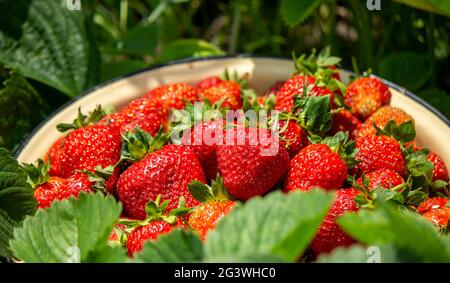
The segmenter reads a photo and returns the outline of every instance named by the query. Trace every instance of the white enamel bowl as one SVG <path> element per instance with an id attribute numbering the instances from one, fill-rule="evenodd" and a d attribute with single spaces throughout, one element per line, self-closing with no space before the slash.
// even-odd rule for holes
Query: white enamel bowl
<path id="1" fill-rule="evenodd" d="M 56 129 L 56 125 L 59 123 L 72 121 L 77 114 L 79 106 L 85 113 L 95 108 L 97 104 L 106 105 L 112 105 L 119 109 L 130 101 L 142 95 L 152 88 L 164 84 L 178 82 L 186 82 L 192 84 L 207 76 L 220 75 L 225 68 L 236 71 L 240 74 L 250 73 L 249 85 L 259 93 L 261 93 L 272 84 L 277 81 L 287 79 L 293 71 L 293 65 L 290 60 L 271 58 L 245 57 L 217 57 L 205 59 L 189 59 L 147 69 L 131 75 L 111 81 L 95 88 L 76 98 L 63 106 L 37 127 L 33 133 L 25 140 L 16 152 L 17 159 L 21 162 L 33 162 L 38 158 L 43 158 L 51 145 L 61 135 Z M 450 167 L 450 121 L 428 104 L 413 94 L 390 82 L 384 81 L 391 87 L 392 95 L 391 105 L 401 108 L 414 117 L 416 123 L 417 137 L 417 143 L 430 148 L 443 158 L 446 164 Z M 343 81 L 348 80 L 349 73 L 342 70 Z"/>

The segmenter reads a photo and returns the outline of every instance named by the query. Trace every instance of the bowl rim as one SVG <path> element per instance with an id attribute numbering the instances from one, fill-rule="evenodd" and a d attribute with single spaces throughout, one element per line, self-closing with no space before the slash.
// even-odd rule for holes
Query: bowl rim
<path id="1" fill-rule="evenodd" d="M 229 55 L 223 55 L 203 57 L 196 58 L 192 57 L 175 60 L 164 63 L 156 64 L 133 72 L 118 76 L 114 78 L 101 83 L 82 92 L 81 94 L 74 97 L 59 107 L 43 120 L 23 139 L 18 147 L 13 151 L 13 155 L 16 159 L 35 134 L 50 120 L 56 115 L 62 111 L 68 106 L 82 98 L 99 89 L 123 79 L 125 79 L 146 72 L 170 66 L 195 62 L 215 60 L 220 60 L 244 58 L 267 59 L 276 60 L 291 61 L 292 59 L 285 57 L 248 54 L 244 53 L 245 54 Z M 378 78 L 385 84 L 390 87 L 407 96 L 423 106 L 443 122 L 450 128 L 450 119 L 422 98 L 408 90 L 407 89 L 377 75 L 372 74 L 369 76 Z M 340 69 L 349 73 L 353 74 L 355 72 L 344 69 Z"/>

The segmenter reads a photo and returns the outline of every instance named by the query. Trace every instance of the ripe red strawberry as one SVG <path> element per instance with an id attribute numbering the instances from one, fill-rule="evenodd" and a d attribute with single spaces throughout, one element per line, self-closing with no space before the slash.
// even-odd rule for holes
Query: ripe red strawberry
<path id="1" fill-rule="evenodd" d="M 363 137 L 369 135 L 376 135 L 376 130 L 373 124 L 374 122 L 379 128 L 383 129 L 389 121 L 393 120 L 398 125 L 410 121 L 414 122 L 413 118 L 408 114 L 404 111 L 398 108 L 389 106 L 383 106 L 374 112 L 364 123 L 358 133 L 359 136 Z"/>
<path id="2" fill-rule="evenodd" d="M 149 92 L 143 97 L 147 98 L 156 99 L 161 99 L 162 105 L 165 109 L 173 108 L 178 109 L 182 109 L 185 105 L 185 101 L 188 101 L 192 103 L 199 100 L 199 96 L 198 91 L 195 87 L 188 85 L 185 83 L 177 83 L 173 84 L 169 84 L 165 85 L 155 88 Z"/>
<path id="3" fill-rule="evenodd" d="M 124 132 L 131 131 L 138 127 L 153 135 L 157 133 L 161 126 L 165 126 L 169 117 L 169 112 L 167 108 L 163 107 L 163 103 L 159 100 L 161 99 L 144 97 L 144 98 L 137 99 L 132 101 L 119 112 L 105 116 L 100 122 L 100 125 L 110 125 L 119 127 L 122 133 Z"/>
<path id="4" fill-rule="evenodd" d="M 291 158 L 293 158 L 298 152 L 309 144 L 309 142 L 306 131 L 296 122 L 293 120 L 279 120 L 280 140 L 280 144 L 284 146 L 288 151 Z"/>
<path id="5" fill-rule="evenodd" d="M 445 164 L 441 158 L 435 153 L 431 150 L 427 158 L 427 160 L 428 160 L 433 163 L 434 167 L 432 181 L 438 180 L 449 181 L 449 175 L 448 170 Z"/>
<path id="6" fill-rule="evenodd" d="M 351 108 L 351 112 L 355 115 L 364 120 L 367 118 L 379 108 L 384 105 L 389 104 L 391 97 L 390 89 L 377 78 L 362 77 L 364 78 L 359 78 L 354 81 L 348 86 L 346 95 L 345 96 L 345 103 Z"/>
<path id="7" fill-rule="evenodd" d="M 436 198 L 431 198 L 420 204 L 417 209 L 419 213 L 421 213 L 423 217 L 432 223 L 441 228 L 447 228 L 448 223 L 450 219 L 450 207 L 446 205 L 448 201 L 447 199 L 440 197 L 434 197 Z"/>
<path id="8" fill-rule="evenodd" d="M 221 81 L 221 82 L 214 84 L 207 88 L 199 89 L 200 95 L 203 99 L 207 99 L 212 105 L 220 100 L 224 100 L 221 105 L 223 108 L 227 108 L 232 110 L 236 110 L 242 108 L 241 90 L 241 86 L 237 83 L 232 81 L 226 80 Z"/>
<path id="9" fill-rule="evenodd" d="M 187 186 L 192 180 L 197 180 L 201 182 L 205 182 L 205 177 L 200 164 L 195 154 L 187 146 L 167 145 L 161 149 L 148 154 L 140 161 L 130 166 L 127 170 L 122 173 L 117 184 L 117 193 L 119 200 L 123 203 L 124 210 L 129 217 L 140 219 L 144 219 L 146 215 L 144 208 L 149 201 L 154 199 L 160 194 L 164 199 L 169 201 L 168 208 L 171 209 L 176 207 L 178 199 L 182 196 L 185 198 L 187 207 L 193 207 L 199 203 L 189 194 Z"/>
<path id="10" fill-rule="evenodd" d="M 202 80 L 196 84 L 196 87 L 200 90 L 206 89 L 219 84 L 223 81 L 219 76 L 210 76 L 212 77 L 208 77 Z"/>
<path id="11" fill-rule="evenodd" d="M 128 236 L 126 244 L 127 250 L 129 255 L 131 256 L 135 253 L 141 251 L 145 242 L 151 240 L 156 241 L 159 236 L 171 232 L 175 228 L 184 228 L 185 226 L 183 222 L 179 221 L 174 225 L 167 222 L 163 220 L 155 220 L 144 226 L 139 226 L 132 230 Z"/>
<path id="12" fill-rule="evenodd" d="M 262 195 L 269 191 L 280 179 L 288 171 L 289 161 L 289 154 L 284 147 L 279 145 L 279 141 L 269 130 L 264 129 L 236 127 L 226 131 L 226 144 L 218 146 L 217 153 L 217 160 L 219 172 L 223 178 L 225 186 L 232 196 L 240 200 L 246 200 L 254 196 Z"/>
<path id="13" fill-rule="evenodd" d="M 328 190 L 340 188 L 347 177 L 347 166 L 343 159 L 336 153 L 332 151 L 328 145 L 324 144 L 311 144 L 303 149 L 291 160 L 289 173 L 284 186 L 284 191 L 303 190 L 310 190 L 319 187 Z"/>
<path id="14" fill-rule="evenodd" d="M 64 184 L 65 180 L 65 179 L 58 177 L 50 177 L 46 182 L 42 184 L 35 188 L 34 193 L 34 198 L 37 200 L 39 209 L 40 208 L 45 208 L 49 207 L 56 198 L 60 187 Z"/>
<path id="15" fill-rule="evenodd" d="M 177 209 L 168 211 L 167 207 L 169 203 L 167 200 L 160 204 L 161 199 L 161 195 L 158 195 L 155 201 L 151 201 L 146 205 L 145 209 L 147 217 L 143 221 L 135 220 L 126 220 L 118 222 L 127 226 L 126 230 L 134 227 L 129 234 L 126 241 L 127 250 L 129 255 L 132 256 L 137 252 L 142 250 L 143 246 L 146 241 L 156 241 L 160 235 L 168 233 L 177 228 L 187 228 L 181 218 L 187 214 L 190 211 L 184 207 L 184 200 L 180 198 Z"/>
<path id="16" fill-rule="evenodd" d="M 64 142 L 65 137 L 61 137 L 52 145 L 48 151 L 46 158 L 43 158 L 45 162 L 49 161 L 50 162 L 50 166 L 49 175 L 52 176 L 59 176 L 61 175 L 60 166 L 60 155 L 62 146 Z"/>
<path id="17" fill-rule="evenodd" d="M 121 136 L 118 128 L 110 126 L 104 126 L 94 125 L 78 129 L 70 133 L 66 138 L 61 150 L 60 159 L 61 177 L 68 177 L 75 173 L 76 170 L 85 170 L 93 172 L 97 166 L 104 168 L 108 166 L 113 165 L 119 160 L 121 149 Z"/>
<path id="18" fill-rule="evenodd" d="M 224 135 L 223 120 L 213 121 L 200 123 L 193 128 L 191 132 L 185 132 L 182 143 L 192 149 L 199 161 L 204 171 L 207 182 L 216 178 L 218 172 L 217 167 L 217 159 L 216 152 L 218 144 L 222 144 Z"/>
<path id="19" fill-rule="evenodd" d="M 277 94 L 276 101 L 275 110 L 285 111 L 292 112 L 294 105 L 294 95 L 301 95 L 303 92 L 304 83 L 307 86 L 313 85 L 315 82 L 315 78 L 308 76 L 298 75 L 292 77 L 286 81 L 280 89 Z M 334 94 L 329 90 L 325 88 L 317 86 L 313 86 L 311 90 L 307 95 L 314 96 L 321 96 L 330 95 L 331 106 L 333 105 L 334 99 Z"/>
<path id="20" fill-rule="evenodd" d="M 235 204 L 235 202 L 228 199 L 228 193 L 224 187 L 223 180 L 219 175 L 214 181 L 213 179 L 211 186 L 206 185 L 196 181 L 191 182 L 189 185 L 189 189 L 191 193 L 197 200 L 201 202 L 190 215 L 188 221 L 189 226 L 196 231 L 200 235 L 202 240 L 206 240 L 206 235 L 210 230 L 214 229 L 218 222 L 231 211 Z"/>
<path id="21" fill-rule="evenodd" d="M 346 247 L 351 245 L 356 241 L 351 237 L 336 223 L 336 218 L 350 212 L 355 212 L 359 209 L 354 198 L 360 193 L 354 189 L 340 189 L 336 191 L 336 196 L 333 204 L 324 220 L 311 244 L 311 248 L 317 256 L 319 253 L 327 253 L 338 247 Z"/>
<path id="22" fill-rule="evenodd" d="M 360 137 L 356 139 L 356 147 L 358 151 L 355 158 L 359 163 L 355 167 L 353 171 L 358 176 L 364 173 L 369 173 L 381 169 L 389 169 L 399 173 L 402 177 L 406 176 L 406 167 L 404 158 L 401 149 L 400 144 L 392 138 L 386 136 L 370 135 L 365 137 Z"/>
<path id="23" fill-rule="evenodd" d="M 267 89 L 264 93 L 263 97 L 267 97 L 271 95 L 276 95 L 282 86 L 284 85 L 285 81 L 277 81 Z"/>
<path id="24" fill-rule="evenodd" d="M 384 189 L 389 189 L 400 185 L 405 183 L 404 179 L 396 172 L 389 169 L 381 169 L 365 174 L 365 178 L 369 178 L 369 189 L 374 189 L 378 187 Z M 356 181 L 359 185 L 363 186 L 363 181 L 361 177 Z"/>
<path id="25" fill-rule="evenodd" d="M 340 131 L 349 133 L 349 138 L 354 140 L 362 124 L 359 119 L 348 111 L 344 109 L 344 110 L 341 111 L 337 113 L 333 114 L 332 123 L 332 127 L 330 131 L 329 130 L 329 134 L 334 135 L 338 132 Z"/>

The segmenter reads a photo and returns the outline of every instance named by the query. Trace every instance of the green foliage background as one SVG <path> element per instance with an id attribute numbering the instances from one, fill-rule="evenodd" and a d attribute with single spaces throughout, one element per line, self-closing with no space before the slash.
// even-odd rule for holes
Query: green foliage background
<path id="1" fill-rule="evenodd" d="M 430 0 L 401 0 L 393 1 L 381 0 L 381 10 L 369 11 L 364 0 L 284 0 L 280 1 L 258 0 L 191 0 L 81 0 L 81 11 L 67 9 L 67 0 L 0 0 L 0 146 L 14 150 L 18 144 L 40 121 L 65 102 L 93 86 L 106 80 L 156 64 L 183 58 L 245 53 L 290 58 L 292 51 L 298 54 L 331 45 L 333 54 L 343 58 L 343 67 L 348 69 L 367 70 L 393 81 L 422 96 L 450 118 L 450 73 L 449 69 L 450 5 L 448 1 Z"/>

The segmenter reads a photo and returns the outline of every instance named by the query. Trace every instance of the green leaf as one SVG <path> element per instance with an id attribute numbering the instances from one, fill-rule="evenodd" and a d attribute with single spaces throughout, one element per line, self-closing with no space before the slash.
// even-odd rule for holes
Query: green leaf
<path id="1" fill-rule="evenodd" d="M 433 163 L 427 160 L 427 157 L 429 153 L 429 150 L 425 148 L 410 154 L 406 157 L 406 162 L 407 168 L 409 172 L 412 176 L 416 177 L 428 174 L 431 174 L 434 169 L 434 167 Z"/>
<path id="2" fill-rule="evenodd" d="M 323 96 L 294 96 L 294 109 L 301 109 L 298 118 L 300 125 L 307 130 L 312 131 L 316 133 L 322 133 L 326 132 L 331 129 L 332 123 L 332 114 L 330 104 L 330 95 Z"/>
<path id="3" fill-rule="evenodd" d="M 112 198 L 106 197 L 100 193 L 92 194 L 80 193 L 78 200 L 72 197 L 68 200 L 54 202 L 50 208 L 38 211 L 34 216 L 27 217 L 24 221 L 22 227 L 14 230 L 14 239 L 9 243 L 16 257 L 27 262 L 67 262 L 78 261 L 82 262 L 91 261 L 95 258 L 100 258 L 105 261 L 109 261 L 105 254 L 112 256 L 117 260 L 117 253 L 106 249 L 108 237 L 121 212 L 121 205 Z"/>
<path id="4" fill-rule="evenodd" d="M 248 261 L 249 257 L 254 258 L 262 257 L 286 261 L 294 261 L 300 257 L 310 242 L 327 212 L 332 202 L 332 195 L 319 189 L 308 192 L 294 192 L 287 194 L 278 191 L 271 193 L 263 198 L 259 197 L 252 198 L 242 206 L 234 208 L 231 213 L 218 224 L 215 230 L 208 234 L 205 246 L 205 260 L 210 262 L 225 261 Z"/>
<path id="5" fill-rule="evenodd" d="M 397 2 L 416 8 L 426 11 L 443 15 L 449 17 L 450 17 L 450 4 L 448 1 L 436 0 L 394 0 Z"/>
<path id="6" fill-rule="evenodd" d="M 137 60 L 124 60 L 122 61 L 107 62 L 101 65 L 101 80 L 102 82 L 110 80 L 123 75 L 129 74 L 144 68 L 149 65 L 145 62 Z"/>
<path id="7" fill-rule="evenodd" d="M 402 52 L 398 53 L 395 53 L 384 58 L 380 63 L 380 76 L 395 82 L 400 85 L 412 91 L 414 91 L 420 88 L 430 79 L 431 73 L 431 69 L 429 65 L 428 57 L 414 52 Z"/>
<path id="8" fill-rule="evenodd" d="M 128 257 L 125 249 L 119 246 L 112 247 L 110 246 L 104 246 L 104 247 L 97 249 L 90 253 L 84 262 L 91 263 L 126 263 L 130 261 Z"/>
<path id="9" fill-rule="evenodd" d="M 0 88 L 0 146 L 6 147 L 12 149 L 46 116 L 47 106 L 33 87 L 28 83 L 26 79 L 14 71 L 4 71 L 4 76 L 0 67 L 0 79 L 4 77 L 3 88 Z"/>
<path id="10" fill-rule="evenodd" d="M 203 259 L 203 246 L 197 234 L 190 230 L 177 229 L 168 234 L 161 235 L 156 242 L 150 241 L 146 242 L 142 251 L 137 255 L 136 259 L 138 262 L 155 263 L 176 263 L 199 262 Z"/>
<path id="11" fill-rule="evenodd" d="M 401 261 L 428 262 L 448 262 L 450 259 L 450 253 L 446 252 L 443 238 L 438 232 L 434 226 L 419 215 L 405 209 L 401 210 L 380 204 L 375 210 L 361 210 L 356 214 L 347 214 L 337 219 L 338 223 L 353 237 L 364 244 L 371 245 L 388 245 L 392 244 L 398 252 L 399 257 Z"/>
<path id="12" fill-rule="evenodd" d="M 11 256 L 12 254 L 9 248 L 9 242 L 13 237 L 13 232 L 14 228 L 19 226 L 21 222 L 18 222 L 9 217 L 9 216 L 6 212 L 1 209 L 0 210 L 0 256 Z"/>
<path id="13" fill-rule="evenodd" d="M 450 95 L 444 91 L 439 89 L 428 89 L 418 93 L 420 96 L 450 119 L 450 108 L 447 106 L 450 105 Z"/>
<path id="14" fill-rule="evenodd" d="M 149 55 L 154 54 L 155 49 L 157 45 L 159 37 L 159 29 L 157 24 L 150 24 L 146 23 L 141 25 L 136 26 L 125 34 L 125 36 L 117 43 L 118 49 L 122 52 L 134 55 Z"/>
<path id="15" fill-rule="evenodd" d="M 281 15 L 286 24 L 292 27 L 296 26 L 296 25 L 301 23 L 307 19 L 320 5 L 324 1 L 320 0 L 303 1 L 293 0 L 282 0 L 281 5 Z"/>
<path id="16" fill-rule="evenodd" d="M 214 45 L 203 40 L 191 39 L 181 39 L 172 42 L 163 48 L 163 51 L 159 57 L 159 61 L 162 63 L 184 58 L 191 57 L 205 57 L 210 56 L 221 55 L 225 53 Z"/>
<path id="17" fill-rule="evenodd" d="M 319 256 L 316 262 L 321 263 L 390 263 L 397 262 L 396 255 L 396 250 L 391 246 L 379 246 L 364 247 L 360 245 L 356 244 L 352 246 L 347 248 L 341 247 L 335 249 L 329 254 L 323 254 Z"/>
<path id="18" fill-rule="evenodd" d="M 37 202 L 34 198 L 33 190 L 27 180 L 27 176 L 15 159 L 10 156 L 7 150 L 0 148 L 0 207 L 13 219 L 19 222 L 27 215 L 33 214 L 36 210 L 37 206 Z"/>
<path id="19" fill-rule="evenodd" d="M 1 1 L 0 18 L 11 17 L 11 11 L 22 9 L 27 12 L 27 16 L 19 19 L 14 17 L 13 28 L 16 32 L 15 37 L 2 25 L 0 29 L 0 62 L 11 68 L 16 69 L 26 77 L 42 82 L 64 93 L 70 97 L 74 97 L 98 82 L 99 66 L 99 56 L 95 41 L 92 36 L 87 19 L 83 13 L 67 9 L 64 1 L 31 0 L 33 1 Z"/>

